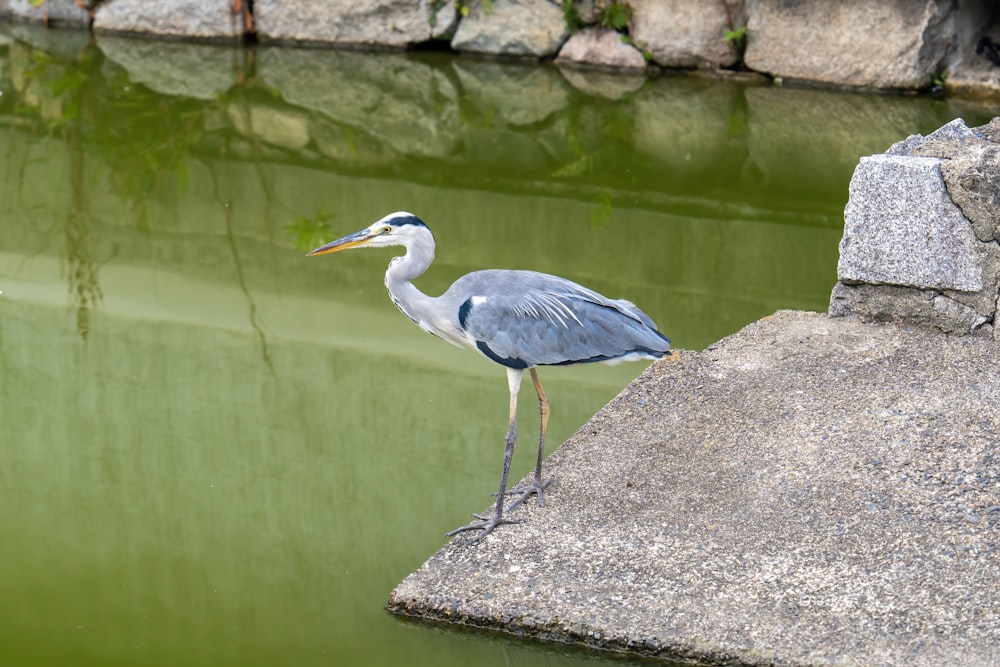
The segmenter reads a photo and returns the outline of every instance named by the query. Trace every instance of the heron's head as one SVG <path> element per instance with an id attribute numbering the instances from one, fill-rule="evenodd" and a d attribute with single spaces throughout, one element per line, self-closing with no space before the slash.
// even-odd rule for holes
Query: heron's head
<path id="1" fill-rule="evenodd" d="M 352 248 L 365 247 L 409 246 L 417 239 L 431 236 L 430 230 L 420 218 L 408 212 L 396 212 L 383 217 L 368 227 L 359 231 L 326 244 L 309 252 L 306 256 L 322 255 Z"/>

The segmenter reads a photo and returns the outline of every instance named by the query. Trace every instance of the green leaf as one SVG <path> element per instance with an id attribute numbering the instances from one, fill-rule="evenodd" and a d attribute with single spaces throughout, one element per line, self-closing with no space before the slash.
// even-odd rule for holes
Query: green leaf
<path id="1" fill-rule="evenodd" d="M 724 40 L 727 42 L 732 42 L 741 40 L 745 37 L 747 30 L 746 25 L 736 30 L 726 30 L 724 36 Z"/>

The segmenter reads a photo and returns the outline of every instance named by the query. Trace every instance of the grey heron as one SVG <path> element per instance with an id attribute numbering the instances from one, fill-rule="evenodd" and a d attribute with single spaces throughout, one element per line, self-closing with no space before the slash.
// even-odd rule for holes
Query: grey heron
<path id="1" fill-rule="evenodd" d="M 422 329 L 460 347 L 470 348 L 506 368 L 510 395 L 508 428 L 505 440 L 504 463 L 493 515 L 472 514 L 476 520 L 447 533 L 447 537 L 465 531 L 480 531 L 472 541 L 478 542 L 500 525 L 520 522 L 503 516 L 534 494 L 544 507 L 544 491 L 553 479 L 542 479 L 542 460 L 550 405 L 536 372 L 536 366 L 664 358 L 671 355 L 669 338 L 659 332 L 654 322 L 630 301 L 609 299 L 568 279 L 526 270 L 485 270 L 472 272 L 456 280 L 444 294 L 434 298 L 423 293 L 411 282 L 425 272 L 434 259 L 435 241 L 431 230 L 419 217 L 407 212 L 395 212 L 384 217 L 364 229 L 310 251 L 309 256 L 322 255 L 352 248 L 402 246 L 406 253 L 390 260 L 384 282 L 392 301 L 401 312 Z M 517 436 L 516 409 L 523 371 L 528 370 L 539 400 L 540 424 L 537 458 L 533 477 L 526 485 L 507 491 L 507 481 Z M 515 499 L 504 507 L 508 494 Z"/>

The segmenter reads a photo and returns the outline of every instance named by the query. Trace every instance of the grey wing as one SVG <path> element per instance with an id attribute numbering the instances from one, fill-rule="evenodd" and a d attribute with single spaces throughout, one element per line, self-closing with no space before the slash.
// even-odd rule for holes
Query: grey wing
<path id="1" fill-rule="evenodd" d="M 525 271 L 482 271 L 465 277 L 465 285 L 455 284 L 466 297 L 459 307 L 460 325 L 484 355 L 503 365 L 518 368 L 540 365 L 558 365 L 635 358 L 660 358 L 669 348 L 669 339 L 658 331 L 652 320 L 632 303 L 622 300 L 612 300 L 570 281 L 554 276 Z"/>

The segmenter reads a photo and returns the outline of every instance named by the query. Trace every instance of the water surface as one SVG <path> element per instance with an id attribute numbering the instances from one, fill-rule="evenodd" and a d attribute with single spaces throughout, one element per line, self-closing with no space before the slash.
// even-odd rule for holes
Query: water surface
<path id="1" fill-rule="evenodd" d="M 699 349 L 780 308 L 824 310 L 833 284 L 847 185 L 857 158 L 961 115 L 972 125 L 988 118 L 983 109 L 922 99 L 830 93 L 676 77 L 640 79 L 439 56 L 216 47 L 111 39 L 8 25 L 0 41 L 0 487 L 0 662 L 7 664 L 573 665 L 603 661 L 580 653 L 400 623 L 381 609 L 392 587 L 443 543 L 442 534 L 488 505 L 499 476 L 508 391 L 500 368 L 420 332 L 394 310 L 381 283 L 391 249 L 306 259 L 303 251 L 399 209 L 414 211 L 431 224 L 439 242 L 437 262 L 418 284 L 436 294 L 466 271 L 493 266 L 554 272 L 639 304 L 681 348 Z M 629 365 L 542 370 L 553 406 L 549 448 L 566 438 L 643 368 Z M 526 386 L 515 477 L 530 469 L 535 405 Z M 555 485 L 550 502 L 572 503 Z"/>

